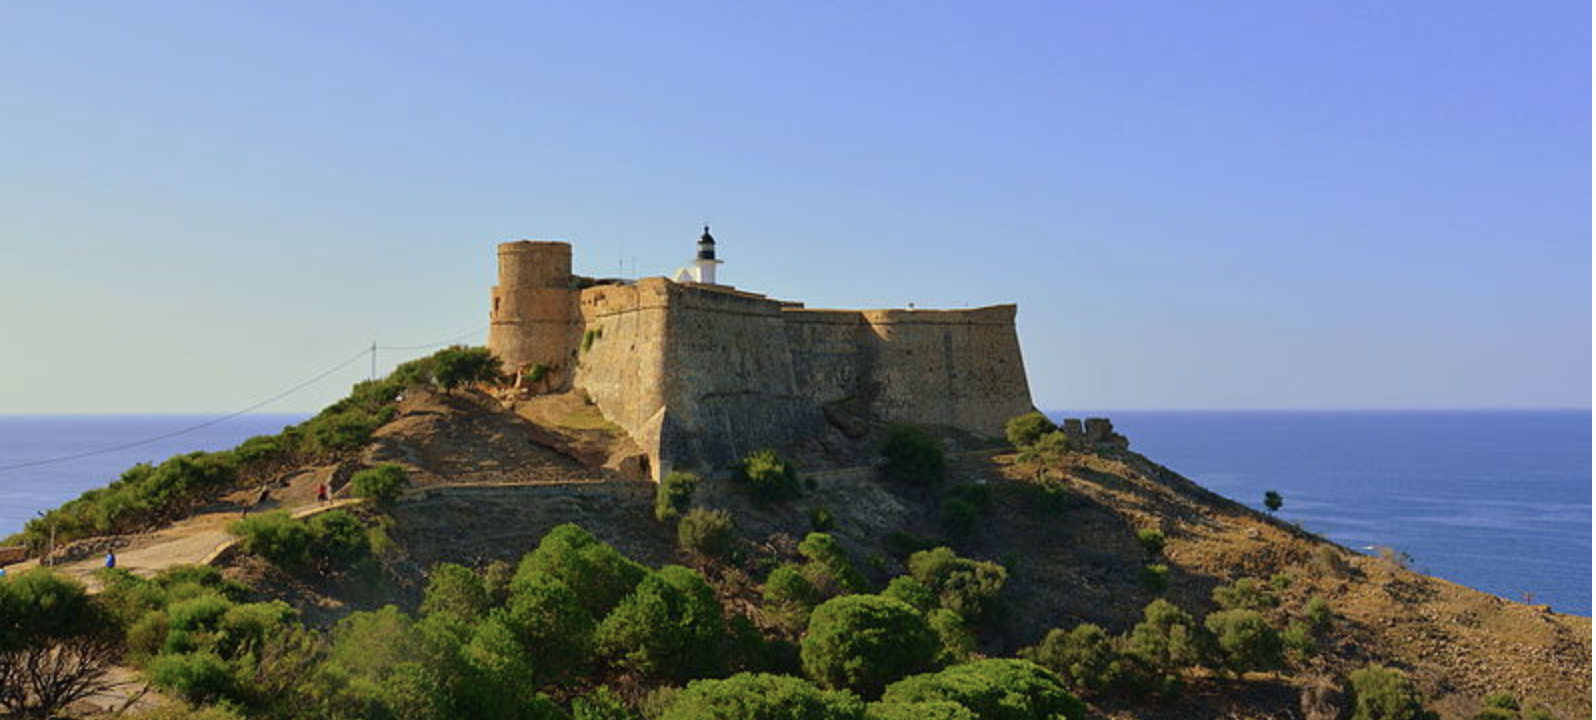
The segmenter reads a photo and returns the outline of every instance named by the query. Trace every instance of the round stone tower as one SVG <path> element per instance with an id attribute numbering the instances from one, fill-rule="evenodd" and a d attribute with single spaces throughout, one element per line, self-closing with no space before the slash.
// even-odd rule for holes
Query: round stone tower
<path id="1" fill-rule="evenodd" d="M 568 243 L 553 241 L 520 241 L 498 244 L 498 285 L 492 288 L 488 348 L 502 360 L 506 372 L 521 372 L 540 364 L 548 368 L 546 387 L 562 388 L 568 384 L 575 361 L 577 293 L 572 275 L 572 249 Z"/>

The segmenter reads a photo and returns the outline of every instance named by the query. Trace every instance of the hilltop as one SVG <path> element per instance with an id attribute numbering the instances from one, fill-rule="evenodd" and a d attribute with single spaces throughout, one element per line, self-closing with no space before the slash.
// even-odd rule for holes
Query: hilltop
<path id="1" fill-rule="evenodd" d="M 152 510 L 140 532 L 78 540 L 76 572 L 96 585 L 91 554 L 114 545 L 140 576 L 185 563 L 213 563 L 238 602 L 284 601 L 310 627 L 331 628 L 392 603 L 412 615 L 421 611 L 429 576 L 444 562 L 473 568 L 490 581 L 543 543 L 551 530 L 570 523 L 647 568 L 686 564 L 703 574 L 728 619 L 744 618 L 771 648 L 765 660 L 733 660 L 734 667 L 791 669 L 779 647 L 795 647 L 805 633 L 771 612 L 766 582 L 777 567 L 803 565 L 812 552 L 799 546 L 812 531 L 823 530 L 873 591 L 910 572 L 909 557 L 939 545 L 1004 572 L 999 611 L 969 618 L 976 657 L 1012 657 L 1039 643 L 1050 631 L 1091 623 L 1112 635 L 1129 634 L 1143 619 L 1143 607 L 1161 597 L 1198 619 L 1218 610 L 1214 594 L 1255 578 L 1268 598 L 1256 611 L 1279 630 L 1288 627 L 1315 595 L 1329 606 L 1329 629 L 1314 643 L 1318 649 L 1272 672 L 1224 672 L 1212 667 L 1189 668 L 1175 697 L 1084 691 L 1091 715 L 1108 718 L 1302 717 L 1305 703 L 1367 663 L 1387 664 L 1409 676 L 1443 718 L 1472 717 L 1488 694 L 1507 691 L 1562 718 L 1589 717 L 1591 620 L 1504 600 L 1407 570 L 1395 560 L 1364 556 L 1220 497 L 1136 452 L 1108 445 L 1041 452 L 977 446 L 954 434 L 939 440 L 946 453 L 946 481 L 936 487 L 885 481 L 871 464 L 798 474 L 795 491 L 770 501 L 729 477 L 704 477 L 693 494 L 692 505 L 726 511 L 736 524 L 735 550 L 717 559 L 680 549 L 675 524 L 656 519 L 656 484 L 639 476 L 635 446 L 578 397 L 543 398 L 401 383 L 403 389 L 377 393 L 370 430 L 340 447 L 273 454 L 266 464 L 246 462 L 180 517 Z M 269 506 L 309 517 L 349 511 L 381 537 L 368 561 L 290 568 L 234 542 L 225 527 L 252 503 L 262 482 L 274 488 Z M 607 684 L 630 702 L 643 703 L 655 687 L 674 683 L 649 674 L 599 667 L 551 690 L 562 703 Z M 407 477 L 403 493 L 377 507 L 353 501 L 350 481 L 361 469 L 395 463 Z M 858 438 L 856 457 L 879 442 L 884 428 L 871 427 Z M 313 489 L 324 481 L 334 490 L 334 504 L 319 506 Z M 1161 548 L 1149 549 L 1146 531 L 1158 531 Z"/>

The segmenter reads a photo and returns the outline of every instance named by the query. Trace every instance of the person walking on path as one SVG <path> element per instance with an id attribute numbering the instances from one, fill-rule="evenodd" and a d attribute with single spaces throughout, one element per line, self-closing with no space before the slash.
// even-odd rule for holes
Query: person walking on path
<path id="1" fill-rule="evenodd" d="M 113 569 L 116 567 L 117 559 L 114 550 L 108 550 L 105 557 L 104 563 L 104 567 L 108 569 Z"/>
<path id="2" fill-rule="evenodd" d="M 317 487 L 316 498 L 318 502 L 323 505 L 327 504 L 329 501 L 329 489 L 326 481 L 321 481 Z"/>

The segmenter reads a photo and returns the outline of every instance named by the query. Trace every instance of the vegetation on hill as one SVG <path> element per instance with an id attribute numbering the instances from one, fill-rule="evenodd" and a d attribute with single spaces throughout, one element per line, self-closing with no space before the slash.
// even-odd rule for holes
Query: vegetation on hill
<path id="1" fill-rule="evenodd" d="M 135 465 L 105 487 L 88 490 L 78 498 L 27 522 L 22 531 L 4 540 L 7 545 L 27 545 L 33 553 L 44 552 L 52 537 L 58 546 L 81 538 L 129 533 L 181 518 L 212 500 L 223 492 L 263 482 L 290 468 L 350 454 L 368 442 L 374 430 L 393 419 L 396 401 L 406 389 L 423 384 L 451 389 L 465 383 L 495 379 L 498 373 L 496 361 L 484 348 L 449 347 L 429 356 L 401 364 L 387 378 L 357 383 L 348 395 L 302 423 L 285 428 L 280 434 L 252 437 L 231 450 L 177 455 L 161 463 Z"/>

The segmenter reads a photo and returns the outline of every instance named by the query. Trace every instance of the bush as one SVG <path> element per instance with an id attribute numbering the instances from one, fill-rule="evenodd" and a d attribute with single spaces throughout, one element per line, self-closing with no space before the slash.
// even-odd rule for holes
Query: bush
<path id="1" fill-rule="evenodd" d="M 485 614 L 491 605 L 482 580 L 474 571 L 459 565 L 450 563 L 441 563 L 434 566 L 428 577 L 420 610 L 422 614 L 450 613 L 465 621 L 473 621 Z"/>
<path id="2" fill-rule="evenodd" d="M 881 453 L 885 461 L 880 470 L 881 477 L 887 481 L 919 486 L 939 486 L 945 478 L 946 472 L 944 453 L 941 442 L 920 427 L 899 424 L 886 427 L 881 448 Z"/>
<path id="3" fill-rule="evenodd" d="M 1278 599 L 1266 589 L 1265 585 L 1255 578 L 1242 578 L 1229 585 L 1215 587 L 1211 594 L 1213 601 L 1223 610 L 1260 610 L 1273 607 L 1278 603 Z"/>
<path id="4" fill-rule="evenodd" d="M 1149 528 L 1145 528 L 1137 531 L 1137 539 L 1148 559 L 1156 558 L 1162 555 L 1166 542 L 1166 537 L 1160 530 Z"/>
<path id="5" fill-rule="evenodd" d="M 1084 622 L 1068 632 L 1061 629 L 1050 630 L 1039 645 L 1021 651 L 1020 656 L 1042 665 L 1056 673 L 1075 689 L 1092 694 L 1103 694 L 1128 685 L 1132 674 L 1132 663 L 1123 658 L 1114 646 L 1112 638 L 1099 626 Z"/>
<path id="6" fill-rule="evenodd" d="M 672 697 L 661 716 L 662 720 L 865 720 L 865 705 L 858 697 L 846 691 L 826 691 L 798 678 L 779 675 L 742 673 L 722 680 L 696 680 Z"/>
<path id="7" fill-rule="evenodd" d="M 1198 664 L 1202 658 L 1206 639 L 1202 631 L 1191 616 L 1165 600 L 1159 599 L 1144 607 L 1142 622 L 1133 627 L 1126 643 L 1126 652 L 1163 677 L 1160 681 L 1173 677 L 1181 670 Z"/>
<path id="8" fill-rule="evenodd" d="M 1043 435 L 1032 444 L 1023 448 L 1018 455 L 1018 459 L 1024 462 L 1054 462 L 1066 455 L 1072 448 L 1072 444 L 1066 435 L 1062 431 L 1056 430 Z"/>
<path id="9" fill-rule="evenodd" d="M 964 621 L 958 614 L 944 608 L 936 608 L 926 614 L 926 622 L 938 639 L 939 649 L 934 660 L 935 665 L 944 666 L 967 662 L 976 648 L 976 639 Z"/>
<path id="10" fill-rule="evenodd" d="M 959 717 L 986 720 L 1084 720 L 1086 712 L 1084 703 L 1067 691 L 1055 676 L 1037 664 L 1022 659 L 988 659 L 948 668 L 937 673 L 907 678 L 888 687 L 880 702 L 872 708 L 882 720 L 911 720 L 930 717 Z M 969 714 L 948 712 L 947 704 L 962 708 Z"/>
<path id="11" fill-rule="evenodd" d="M 353 515 L 343 510 L 335 509 L 311 515 L 305 522 L 310 540 L 308 549 L 312 558 L 326 566 L 341 566 L 349 564 L 365 556 L 370 550 L 365 526 Z"/>
<path id="12" fill-rule="evenodd" d="M 734 479 L 750 486 L 754 498 L 763 503 L 781 502 L 798 496 L 800 489 L 797 473 L 790 462 L 780 457 L 774 450 L 762 449 L 751 453 L 743 458 L 735 468 Z"/>
<path id="13" fill-rule="evenodd" d="M 1239 674 L 1250 670 L 1268 670 L 1278 668 L 1281 661 L 1282 642 L 1279 636 L 1255 610 L 1223 610 L 1208 615 L 1204 623 L 1206 629 L 1214 639 L 1220 661 L 1224 668 Z"/>
<path id="14" fill-rule="evenodd" d="M 1283 591 L 1289 589 L 1291 585 L 1295 582 L 1295 578 L 1292 574 L 1283 572 L 1273 574 L 1270 578 L 1269 584 L 1272 589 Z"/>
<path id="15" fill-rule="evenodd" d="M 782 565 L 773 570 L 764 582 L 763 599 L 768 604 L 809 608 L 819 602 L 819 594 L 814 586 L 797 567 L 790 565 Z"/>
<path id="16" fill-rule="evenodd" d="M 1302 618 L 1306 625 L 1307 629 L 1316 634 L 1321 634 L 1329 629 L 1332 619 L 1332 614 L 1328 604 L 1320 595 L 1314 595 L 1305 602 L 1302 611 Z"/>
<path id="17" fill-rule="evenodd" d="M 1423 720 L 1432 716 L 1423 707 L 1424 698 L 1410 680 L 1397 671 L 1378 665 L 1368 665 L 1349 674 L 1345 689 L 1345 694 L 1350 711 L 1350 720 Z"/>
<path id="18" fill-rule="evenodd" d="M 667 566 L 648 576 L 600 624 L 595 637 L 597 650 L 617 667 L 645 674 L 682 680 L 715 672 L 724 663 L 720 641 L 723 630 L 721 607 L 711 588 L 697 572 L 678 566 Z"/>
<path id="19" fill-rule="evenodd" d="M 248 517 L 235 522 L 228 527 L 228 532 L 241 539 L 241 548 L 244 552 L 260 556 L 275 565 L 289 569 L 297 569 L 308 565 L 310 559 L 309 548 L 311 541 L 309 528 L 302 522 L 291 517 L 287 511 L 278 510 Z"/>
<path id="20" fill-rule="evenodd" d="M 831 535 L 823 533 L 809 533 L 799 545 L 799 551 L 808 561 L 804 569 L 805 574 L 820 592 L 822 596 L 829 597 L 839 594 L 865 592 L 867 585 L 864 575 L 849 561 L 846 553 Z"/>
<path id="21" fill-rule="evenodd" d="M 232 668 L 216 654 L 209 651 L 158 656 L 149 667 L 149 677 L 154 684 L 172 691 L 184 699 L 197 704 L 203 704 L 234 696 L 236 689 Z"/>
<path id="22" fill-rule="evenodd" d="M 576 698 L 571 703 L 571 720 L 639 720 L 639 715 L 624 703 L 619 696 L 609 690 L 607 686 L 601 686 L 587 695 Z"/>
<path id="23" fill-rule="evenodd" d="M 910 605 L 923 613 L 928 613 L 939 607 L 939 601 L 935 593 L 921 582 L 910 576 L 897 576 L 890 580 L 882 595 L 900 600 Z"/>
<path id="24" fill-rule="evenodd" d="M 908 564 L 911 576 L 937 594 L 940 604 L 973 622 L 987 618 L 999 607 L 997 598 L 1007 579 L 1007 570 L 994 563 L 967 559 L 958 556 L 950 548 L 941 547 L 916 553 L 910 557 Z"/>
<path id="25" fill-rule="evenodd" d="M 729 556 L 734 546 L 736 535 L 734 523 L 729 512 L 719 509 L 694 508 L 681 518 L 677 527 L 678 544 L 681 549 L 693 555 L 708 558 L 724 558 Z"/>
<path id="26" fill-rule="evenodd" d="M 1069 507 L 1071 497 L 1068 485 L 1062 480 L 1046 477 L 1042 477 L 1028 484 L 1032 497 L 1032 503 L 1039 509 L 1045 513 L 1061 513 Z"/>
<path id="27" fill-rule="evenodd" d="M 806 674 L 824 687 L 835 689 L 850 688 L 867 695 L 877 694 L 890 682 L 931 667 L 941 644 L 923 617 L 912 607 L 898 600 L 873 595 L 852 595 L 830 599 L 815 609 L 801 644 L 801 660 Z"/>
<path id="28" fill-rule="evenodd" d="M 671 472 L 656 486 L 655 507 L 655 518 L 661 522 L 669 522 L 688 510 L 698 482 L 697 476 L 691 473 L 681 472 Z"/>
<path id="29" fill-rule="evenodd" d="M 1005 425 L 1006 436 L 1011 445 L 1018 449 L 1028 447 L 1034 444 L 1046 434 L 1057 431 L 1058 427 L 1043 414 L 1039 412 L 1034 411 L 1008 419 Z"/>
<path id="30" fill-rule="evenodd" d="M 517 569 L 515 583 L 535 573 L 544 573 L 566 585 L 593 618 L 603 618 L 647 576 L 647 570 L 619 553 L 574 524 L 563 524 L 552 529 L 544 536 L 535 550 L 523 557 Z"/>
<path id="31" fill-rule="evenodd" d="M 834 519 L 832 513 L 826 507 L 815 507 L 810 514 L 810 519 L 811 529 L 815 532 L 827 532 L 834 528 Z"/>
<path id="32" fill-rule="evenodd" d="M 1280 633 L 1280 643 L 1283 649 L 1295 660 L 1300 661 L 1312 656 L 1317 652 L 1317 644 L 1313 634 L 1308 628 L 1306 624 L 1300 621 L 1291 621 L 1285 630 Z"/>
<path id="33" fill-rule="evenodd" d="M 455 346 L 440 351 L 432 356 L 432 380 L 447 391 L 468 383 L 495 380 L 502 375 L 501 361 L 486 348 Z"/>
<path id="34" fill-rule="evenodd" d="M 407 482 L 407 474 L 401 465 L 389 462 L 357 472 L 350 479 L 351 493 L 358 498 L 369 499 L 380 505 L 388 505 L 399 498 Z"/>

